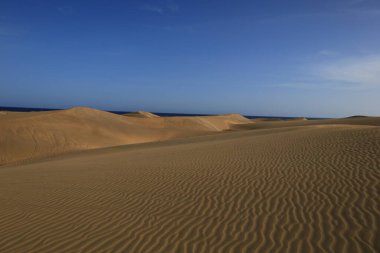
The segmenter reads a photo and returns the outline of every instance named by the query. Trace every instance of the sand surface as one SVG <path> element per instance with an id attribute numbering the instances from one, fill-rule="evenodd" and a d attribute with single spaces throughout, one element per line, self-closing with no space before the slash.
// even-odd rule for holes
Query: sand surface
<path id="1" fill-rule="evenodd" d="M 135 113 L 128 117 L 94 109 L 77 107 L 68 110 L 40 112 L 10 113 L 3 114 L 0 118 L 0 165 L 12 162 L 35 159 L 75 151 L 121 145 L 166 140 L 175 138 L 209 134 L 230 129 L 232 125 L 251 122 L 240 115 L 231 115 L 196 117 L 171 117 L 165 118 L 146 112 Z M 136 114 L 141 115 L 135 118 Z"/>
<path id="2" fill-rule="evenodd" d="M 155 118 L 159 117 L 158 115 L 148 112 L 140 111 L 136 111 L 138 112 L 133 112 L 125 114 L 123 115 L 126 116 L 130 117 L 147 118 Z"/>
<path id="3" fill-rule="evenodd" d="M 347 119 L 316 121 L 301 120 L 283 121 L 251 121 L 243 125 L 246 120 L 234 115 L 207 118 L 144 118 L 108 115 L 108 122 L 104 122 L 104 112 L 87 111 L 88 116 L 81 112 L 63 111 L 58 116 L 52 112 L 1 115 L 7 120 L 0 120 L 1 151 L 2 157 L 11 157 L 8 146 L 20 147 L 28 141 L 26 131 L 36 138 L 34 145 L 38 145 L 43 133 L 52 135 L 50 128 L 67 134 L 66 138 L 79 131 L 73 138 L 85 142 L 98 135 L 106 143 L 112 131 L 119 131 L 117 137 L 124 135 L 124 126 L 136 136 L 162 130 L 191 131 L 190 137 L 154 142 L 104 148 L 61 154 L 20 164 L 13 162 L 0 166 L 0 252 L 152 252 L 156 253 L 187 252 L 204 253 L 225 252 L 300 252 L 379 252 L 380 204 L 380 135 L 379 118 L 356 117 Z M 93 126 L 93 122 L 106 125 L 97 132 L 86 124 Z M 84 130 L 78 125 L 72 123 L 72 119 L 84 121 Z M 21 125 L 15 133 L 9 129 L 19 121 Z M 143 127 L 142 122 L 148 119 L 151 125 Z M 47 127 L 39 133 L 37 127 Z M 87 134 L 91 130 L 96 132 L 92 135 Z M 69 131 L 65 127 L 74 128 Z"/>

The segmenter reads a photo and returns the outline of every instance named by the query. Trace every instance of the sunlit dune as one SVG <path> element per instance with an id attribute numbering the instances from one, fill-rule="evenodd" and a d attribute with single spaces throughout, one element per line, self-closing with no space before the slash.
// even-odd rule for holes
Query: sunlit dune
<path id="1" fill-rule="evenodd" d="M 158 115 L 148 112 L 140 111 L 136 111 L 138 112 L 133 112 L 125 114 L 123 115 L 126 116 L 130 117 L 147 118 L 154 118 L 159 117 Z"/>
<path id="2" fill-rule="evenodd" d="M 231 125 L 249 122 L 249 120 L 239 115 L 212 116 L 198 117 L 172 117 L 168 118 L 158 117 L 150 113 L 137 113 L 145 117 L 128 117 L 94 109 L 78 107 L 66 110 L 39 112 L 9 113 L 1 116 L 0 133 L 0 164 L 39 157 L 45 157 L 67 152 L 120 145 L 156 141 L 205 134 L 229 129 Z"/>

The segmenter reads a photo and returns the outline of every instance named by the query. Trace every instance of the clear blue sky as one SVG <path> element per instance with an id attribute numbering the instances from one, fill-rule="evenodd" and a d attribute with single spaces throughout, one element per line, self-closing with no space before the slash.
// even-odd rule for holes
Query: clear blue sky
<path id="1" fill-rule="evenodd" d="M 190 0 L 186 1 L 166 0 L 147 1 L 95 0 L 87 1 L 75 0 L 0 0 L 0 106 L 11 106 L 65 108 L 75 106 L 86 106 L 111 110 L 143 110 L 161 112 L 204 113 L 229 113 L 234 112 L 251 115 L 334 117 L 359 114 L 380 115 L 380 0 L 268 0 L 264 1 L 244 0 Z"/>

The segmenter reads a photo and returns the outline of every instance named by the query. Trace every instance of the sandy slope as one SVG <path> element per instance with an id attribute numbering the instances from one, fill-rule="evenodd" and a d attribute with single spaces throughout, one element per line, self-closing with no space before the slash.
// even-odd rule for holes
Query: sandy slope
<path id="1" fill-rule="evenodd" d="M 136 111 L 138 112 L 133 112 L 125 114 L 123 115 L 126 116 L 130 117 L 147 118 L 155 118 L 159 117 L 158 115 L 148 112 L 140 111 Z"/>
<path id="2" fill-rule="evenodd" d="M 348 118 L 335 119 L 313 120 L 307 120 L 303 118 L 292 119 L 290 120 L 266 119 L 257 119 L 251 120 L 251 124 L 236 125 L 231 128 L 235 129 L 240 130 L 246 129 L 245 130 L 277 128 L 288 127 L 301 126 L 324 125 L 357 125 L 376 126 L 380 126 L 380 117 L 350 117 Z"/>
<path id="3" fill-rule="evenodd" d="M 226 130 L 234 124 L 246 123 L 250 121 L 239 115 L 232 115 L 201 117 L 182 117 L 168 118 L 154 117 L 147 113 L 143 114 L 150 116 L 144 118 L 128 117 L 98 110 L 87 108 L 74 108 L 67 110 L 42 112 L 10 113 L 0 116 L 0 165 L 11 162 L 49 156 L 72 151 L 82 150 L 127 144 L 149 142 L 204 134 Z"/>
<path id="4" fill-rule="evenodd" d="M 0 252 L 152 252 L 156 253 L 187 252 L 205 253 L 242 252 L 340 252 L 379 252 L 380 194 L 380 126 L 349 125 L 346 120 L 344 125 L 332 124 L 309 126 L 281 127 L 257 130 L 228 132 L 215 135 L 201 136 L 156 143 L 150 143 L 101 149 L 67 155 L 36 163 L 0 167 Z"/>

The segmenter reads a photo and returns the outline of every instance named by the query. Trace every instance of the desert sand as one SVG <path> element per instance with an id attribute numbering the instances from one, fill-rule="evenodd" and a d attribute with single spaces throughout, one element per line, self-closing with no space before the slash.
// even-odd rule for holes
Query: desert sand
<path id="1" fill-rule="evenodd" d="M 147 118 L 155 118 L 159 117 L 158 115 L 148 112 L 140 111 L 136 111 L 138 112 L 133 112 L 125 114 L 123 115 L 126 116 L 130 117 Z"/>
<path id="2" fill-rule="evenodd" d="M 380 117 L 355 117 L 343 119 L 313 120 L 298 119 L 285 121 L 273 120 L 249 120 L 239 115 L 230 115 L 199 117 L 158 117 L 145 113 L 119 115 L 87 108 L 75 108 L 61 111 L 18 113 L 1 113 L 0 122 L 0 252 L 147 252 L 162 253 L 193 252 L 197 253 L 232 252 L 300 252 L 380 252 L 380 230 Z"/>
<path id="3" fill-rule="evenodd" d="M 0 116 L 0 165 L 11 162 L 33 159 L 75 151 L 128 144 L 148 142 L 213 133 L 229 129 L 233 125 L 251 122 L 240 115 L 230 115 L 199 117 L 172 117 L 162 118 L 150 113 L 145 112 L 131 113 L 128 117 L 89 108 L 78 107 L 73 109 L 55 111 L 7 113 Z"/>

